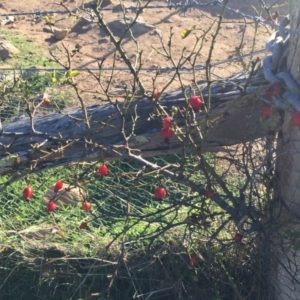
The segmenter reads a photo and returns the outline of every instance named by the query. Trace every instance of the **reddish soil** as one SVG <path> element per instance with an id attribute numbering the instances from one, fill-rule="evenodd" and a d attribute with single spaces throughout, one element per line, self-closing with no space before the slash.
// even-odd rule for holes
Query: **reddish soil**
<path id="1" fill-rule="evenodd" d="M 136 37 L 139 46 L 139 50 L 143 50 L 142 60 L 144 68 L 172 66 L 171 62 L 156 51 L 163 51 L 161 40 L 167 46 L 171 28 L 172 28 L 172 56 L 174 61 L 178 62 L 182 54 L 182 49 L 186 47 L 185 57 L 191 52 L 196 40 L 196 36 L 201 36 L 203 32 L 208 30 L 221 11 L 219 6 L 213 5 L 190 9 L 184 14 L 178 9 L 161 8 L 167 3 L 164 1 L 151 1 L 150 6 L 160 6 L 160 8 L 151 8 L 145 9 L 141 16 L 145 21 L 154 26 L 157 31 L 151 30 Z M 67 28 L 72 30 L 63 41 L 65 45 L 71 52 L 77 44 L 81 47 L 79 52 L 72 59 L 72 68 L 96 68 L 99 61 L 105 58 L 104 67 L 111 67 L 113 63 L 113 58 L 116 53 L 116 66 L 127 68 L 115 50 L 114 46 L 99 28 L 98 24 L 87 25 L 83 27 L 73 18 L 66 14 L 55 14 L 55 26 L 59 28 Z M 273 28 L 259 25 L 255 36 L 255 23 L 249 19 L 245 19 L 236 13 L 227 10 L 225 14 L 224 23 L 216 40 L 212 56 L 212 63 L 249 53 L 253 50 L 262 49 Z M 56 40 L 50 32 L 44 31 L 47 26 L 43 18 L 37 20 L 34 15 L 21 15 L 16 17 L 15 24 L 2 26 L 3 28 L 22 33 L 45 49 L 45 54 L 50 49 L 58 48 L 62 50 L 62 42 Z M 17 1 L 1 0 L 0 14 L 13 14 L 31 12 L 36 9 L 42 12 L 47 11 L 64 11 L 65 9 L 61 4 L 50 1 L 30 0 Z M 244 69 L 249 63 L 249 58 L 244 58 L 225 63 L 213 68 L 213 79 L 225 78 Z M 260 9 L 260 0 L 230 0 L 228 6 L 241 12 L 254 16 Z M 122 17 L 123 13 L 119 6 L 119 1 L 113 0 L 110 4 L 105 0 L 103 4 L 104 10 L 102 12 L 104 20 L 108 23 Z M 212 31 L 205 37 L 203 47 L 197 58 L 196 65 L 205 65 L 211 44 L 212 34 L 216 28 L 215 24 Z M 131 61 L 135 61 L 137 50 L 135 42 L 130 38 L 124 38 L 122 45 Z M 113 85 L 123 85 L 128 83 L 130 77 L 128 72 L 116 71 L 114 77 Z M 141 71 L 141 77 L 144 81 L 145 86 L 152 91 L 152 80 L 154 72 Z M 170 79 L 173 73 L 169 72 L 160 75 L 155 85 L 159 90 L 166 81 Z M 96 89 L 96 84 L 91 84 L 91 76 L 81 75 L 80 82 L 83 87 Z M 180 38 L 183 30 L 196 24 L 196 29 L 185 39 Z M 72 11 L 82 1 L 63 1 L 63 5 Z M 188 85 L 192 77 L 192 71 L 182 73 L 182 81 Z M 280 14 L 286 14 L 287 8 L 284 0 L 276 1 L 284 5 L 279 7 Z M 205 79 L 205 71 L 197 71 L 197 79 Z M 176 79 L 168 89 L 172 89 L 180 85 Z M 123 1 L 127 7 L 137 2 Z M 258 56 L 262 57 L 266 54 L 254 54 L 253 59 Z M 135 16 L 132 12 L 128 10 L 127 16 Z M 198 2 L 201 3 L 210 2 L 207 0 Z M 162 39 L 158 36 L 157 32 L 161 33 Z M 264 1 L 270 5 L 272 1 Z M 188 61 L 185 66 L 190 67 Z M 67 60 L 62 58 L 63 63 Z M 267 14 L 263 11 L 263 15 Z"/>

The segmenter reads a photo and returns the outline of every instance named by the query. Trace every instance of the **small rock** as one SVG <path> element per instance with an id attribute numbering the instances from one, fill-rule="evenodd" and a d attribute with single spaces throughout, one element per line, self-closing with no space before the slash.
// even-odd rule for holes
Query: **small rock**
<path id="1" fill-rule="evenodd" d="M 15 75 L 14 71 L 10 71 L 6 72 L 2 71 L 0 74 L 0 82 L 7 81 L 12 81 L 14 79 Z M 12 66 L 8 65 L 1 65 L 2 68 L 13 68 Z"/>
<path id="2" fill-rule="evenodd" d="M 52 185 L 44 195 L 42 199 L 45 204 L 48 204 L 51 199 L 53 199 L 57 200 L 57 204 L 58 206 L 65 205 L 72 205 L 76 206 L 79 202 L 83 202 L 84 201 L 86 196 L 85 192 L 82 188 L 76 187 L 72 187 L 71 185 L 65 184 L 64 183 L 64 188 L 57 192 L 57 193 L 54 191 L 55 185 Z"/>
<path id="3" fill-rule="evenodd" d="M 14 16 L 8 16 L 3 20 L 2 19 L 1 24 L 2 26 L 7 25 L 13 23 L 14 23 L 15 19 Z"/>
<path id="4" fill-rule="evenodd" d="M 70 30 L 68 29 L 60 29 L 56 27 L 52 27 L 52 32 L 57 40 L 61 40 L 65 39 Z"/>
<path id="5" fill-rule="evenodd" d="M 93 0 L 87 3 L 84 3 L 82 6 L 83 9 L 90 9 L 95 8 L 97 4 L 97 0 Z M 112 1 L 110 0 L 103 0 L 101 4 L 100 8 L 103 8 L 112 4 Z"/>
<path id="6" fill-rule="evenodd" d="M 89 24 L 89 25 L 84 26 L 83 25 L 82 30 L 87 31 L 91 30 L 93 28 L 93 24 Z"/>
<path id="7" fill-rule="evenodd" d="M 45 27 L 44 26 L 43 31 L 48 33 L 52 33 L 52 31 L 49 27 Z"/>
<path id="8" fill-rule="evenodd" d="M 109 42 L 109 40 L 106 36 L 106 38 L 101 38 L 98 42 L 98 44 L 105 44 Z"/>
<path id="9" fill-rule="evenodd" d="M 7 16 L 6 19 L 10 22 L 14 22 L 15 20 L 14 16 Z"/>
<path id="10" fill-rule="evenodd" d="M 124 17 L 126 18 L 121 18 L 112 22 L 108 23 L 108 26 L 113 33 L 117 36 L 122 36 L 127 26 L 129 26 L 134 20 L 134 18 L 126 16 Z M 138 17 L 135 23 L 131 28 L 133 34 L 136 35 L 141 35 L 155 29 L 155 26 L 152 25 L 144 21 L 142 17 Z"/>
<path id="11" fill-rule="evenodd" d="M 34 25 L 42 22 L 43 20 L 40 18 L 34 18 L 36 19 L 32 20 L 31 24 Z"/>
<path id="12" fill-rule="evenodd" d="M 234 27 L 234 25 L 230 24 L 228 25 L 226 25 L 225 28 L 228 29 L 233 29 Z"/>
<path id="13" fill-rule="evenodd" d="M 143 18 L 139 16 L 136 20 L 135 19 L 134 17 L 125 16 L 123 19 L 124 22 L 125 20 L 125 23 L 129 25 L 134 22 L 134 19 L 136 23 L 137 24 L 142 25 L 144 27 L 153 29 L 156 27 L 146 22 Z"/>
<path id="14" fill-rule="evenodd" d="M 5 60 L 11 57 L 11 54 L 18 54 L 20 51 L 14 46 L 8 42 L 3 40 L 1 41 L 0 42 L 0 59 Z"/>

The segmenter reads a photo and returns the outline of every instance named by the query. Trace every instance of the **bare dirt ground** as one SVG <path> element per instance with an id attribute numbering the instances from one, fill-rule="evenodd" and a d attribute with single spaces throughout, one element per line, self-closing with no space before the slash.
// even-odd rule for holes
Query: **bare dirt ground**
<path id="1" fill-rule="evenodd" d="M 163 51 L 162 42 L 167 46 L 170 35 L 170 31 L 172 27 L 172 56 L 175 62 L 178 62 L 182 54 L 182 48 L 187 47 L 185 56 L 191 52 L 197 36 L 199 36 L 208 29 L 221 11 L 221 7 L 214 5 L 207 5 L 200 8 L 193 8 L 184 13 L 179 9 L 168 9 L 165 1 L 151 1 L 150 8 L 145 9 L 141 16 L 145 22 L 155 27 L 135 36 L 142 54 L 143 68 L 172 67 L 171 62 L 158 52 Z M 214 79 L 225 78 L 244 69 L 249 64 L 250 58 L 238 59 L 239 55 L 247 54 L 252 51 L 263 49 L 266 41 L 273 29 L 260 24 L 255 32 L 255 23 L 250 19 L 244 18 L 234 12 L 227 10 L 225 14 L 224 23 L 217 38 L 212 57 L 212 64 L 236 56 L 236 60 L 212 68 Z M 97 68 L 99 61 L 105 58 L 104 67 L 112 67 L 113 58 L 116 53 L 114 46 L 97 24 L 80 24 L 80 18 L 75 19 L 67 14 L 54 13 L 55 26 L 59 28 L 67 28 L 71 31 L 63 41 L 67 48 L 71 51 L 79 44 L 80 50 L 72 59 L 72 68 Z M 49 31 L 44 19 L 32 15 L 15 15 L 16 23 L 2 26 L 4 30 L 9 30 L 13 33 L 21 33 L 27 36 L 29 40 L 39 44 L 47 56 L 50 49 L 62 49 L 61 41 L 57 41 Z M 24 0 L 20 1 L 2 0 L 0 7 L 0 14 L 10 15 L 22 13 L 32 13 L 35 9 L 41 12 L 50 11 L 66 11 L 60 3 L 36 0 Z M 243 1 L 239 0 L 229 0 L 228 7 L 249 15 L 256 16 L 260 9 L 262 1 L 258 0 Z M 104 20 L 108 23 L 123 17 L 123 13 L 118 0 L 105 0 L 102 7 Z M 212 34 L 216 28 L 215 24 L 212 31 L 205 37 L 203 47 L 197 59 L 196 65 L 204 65 L 211 45 Z M 122 44 L 132 62 L 136 60 L 137 47 L 132 38 L 124 38 Z M 119 70 L 114 77 L 114 85 L 122 85 L 128 83 L 130 73 Z M 141 76 L 145 82 L 146 87 L 152 90 L 152 78 L 155 73 L 142 70 Z M 89 1 L 76 1 L 68 0 L 62 2 L 64 6 L 71 10 Z M 171 75 L 170 73 L 163 73 L 154 86 L 159 90 Z M 186 39 L 180 38 L 183 30 L 196 24 L 196 30 Z M 276 1 L 279 12 L 283 15 L 287 13 L 287 5 L 285 0 Z M 93 88 L 86 74 L 80 80 L 83 87 Z M 189 83 L 191 79 L 191 71 L 182 73 L 183 83 Z M 127 68 L 117 53 L 116 58 L 116 67 Z M 196 79 L 205 79 L 205 71 L 199 71 Z M 137 2 L 123 1 L 124 6 L 136 5 Z M 175 80 L 169 89 L 175 88 L 180 83 Z M 134 16 L 133 10 L 128 9 L 126 15 Z M 276 0 L 263 2 L 269 5 L 274 4 Z M 255 54 L 252 59 L 259 56 L 262 58 L 265 54 Z M 119 28 L 115 28 L 115 34 L 118 35 Z M 203 4 L 211 1 L 197 1 Z M 0 16 L 1 21 L 6 16 Z M 62 61 L 66 62 L 66 59 L 62 57 Z M 191 67 L 187 62 L 186 67 Z M 270 12 L 275 11 L 275 7 Z M 263 11 L 263 16 L 267 13 Z M 8 60 L 5 65 L 9 64 Z"/>

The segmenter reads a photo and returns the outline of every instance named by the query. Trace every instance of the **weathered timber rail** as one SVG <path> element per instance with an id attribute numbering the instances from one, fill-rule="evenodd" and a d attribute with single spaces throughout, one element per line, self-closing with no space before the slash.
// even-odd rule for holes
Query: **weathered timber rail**
<path id="1" fill-rule="evenodd" d="M 0 174 L 7 174 L 29 170 L 39 171 L 80 161 L 103 160 L 111 160 L 122 159 L 122 154 L 127 151 L 124 147 L 124 137 L 121 132 L 122 124 L 122 118 L 113 105 L 109 104 L 89 106 L 86 109 L 90 122 L 90 132 L 88 132 L 81 109 L 66 111 L 62 114 L 56 113 L 40 117 L 34 117 L 34 127 L 36 132 L 32 131 L 29 118 L 22 119 L 3 126 L 3 130 L 0 136 Z M 260 110 L 262 103 L 258 98 L 265 94 L 266 83 L 260 70 L 248 82 L 248 74 L 239 74 L 223 82 L 219 81 L 211 84 L 211 109 L 209 113 L 209 126 L 204 141 L 201 140 L 196 130 L 192 130 L 193 142 L 204 151 L 218 151 L 224 147 L 256 139 L 266 135 L 260 121 Z M 176 135 L 170 139 L 170 144 L 165 143 L 159 134 L 162 126 L 160 118 L 150 116 L 155 113 L 153 104 L 146 98 L 141 98 L 131 102 L 125 112 L 125 133 L 129 134 L 133 127 L 132 119 L 136 114 L 138 117 L 134 126 L 134 134 L 129 140 L 130 149 L 135 149 L 136 153 L 146 157 L 170 153 L 180 153 L 182 144 Z M 173 106 L 181 108 L 187 106 L 182 90 L 163 95 L 160 101 L 166 112 L 170 112 Z M 185 122 L 183 117 L 177 116 L 175 122 L 183 131 Z M 205 113 L 201 112 L 196 115 L 198 124 L 204 124 Z M 200 83 L 204 99 L 207 99 L 207 90 L 206 83 Z M 90 133 L 92 143 L 87 143 L 87 137 Z M 124 103 L 119 103 L 121 110 Z M 242 91 L 246 84 L 246 90 Z"/>

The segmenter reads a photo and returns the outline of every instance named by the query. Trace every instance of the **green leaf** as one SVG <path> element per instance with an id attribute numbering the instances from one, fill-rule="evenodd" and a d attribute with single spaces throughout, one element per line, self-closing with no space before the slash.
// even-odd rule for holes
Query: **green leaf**
<path id="1" fill-rule="evenodd" d="M 181 38 L 184 39 L 194 30 L 196 29 L 196 25 L 194 25 L 190 27 L 186 29 L 184 29 L 181 33 Z"/>
<path id="2" fill-rule="evenodd" d="M 54 70 L 51 75 L 51 81 L 52 83 L 56 83 L 57 81 L 56 77 L 56 73 Z"/>
<path id="3" fill-rule="evenodd" d="M 67 72 L 67 76 L 70 78 L 74 77 L 78 75 L 79 75 L 80 72 L 77 70 L 70 70 Z"/>

